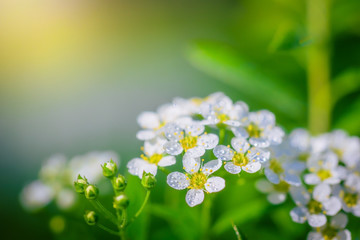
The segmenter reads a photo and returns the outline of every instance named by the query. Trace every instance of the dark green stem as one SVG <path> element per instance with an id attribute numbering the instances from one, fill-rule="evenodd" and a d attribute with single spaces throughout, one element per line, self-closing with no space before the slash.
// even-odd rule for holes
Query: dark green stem
<path id="1" fill-rule="evenodd" d="M 147 190 L 145 198 L 141 207 L 140 208 L 133 217 L 127 224 L 126 226 L 129 225 L 133 222 L 134 222 L 136 218 L 140 215 L 147 203 L 149 199 L 151 191 L 149 190 Z"/>
<path id="2" fill-rule="evenodd" d="M 117 232 L 99 223 L 96 225 L 105 231 L 111 234 L 119 236 L 119 232 Z"/>

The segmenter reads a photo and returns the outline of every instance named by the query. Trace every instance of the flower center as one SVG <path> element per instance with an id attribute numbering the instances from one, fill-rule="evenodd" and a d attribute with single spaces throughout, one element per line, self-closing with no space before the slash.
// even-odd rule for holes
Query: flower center
<path id="1" fill-rule="evenodd" d="M 331 177 L 332 176 L 330 170 L 322 169 L 317 172 L 317 176 L 322 180 L 320 181 L 323 181 Z"/>
<path id="2" fill-rule="evenodd" d="M 247 131 L 250 137 L 259 138 L 261 135 L 261 130 L 256 124 L 252 123 L 250 123 L 246 128 Z"/>
<path id="3" fill-rule="evenodd" d="M 324 239 L 325 240 L 330 240 L 336 237 L 337 235 L 337 230 L 334 228 L 328 225 L 322 230 L 322 232 L 321 233 Z"/>
<path id="4" fill-rule="evenodd" d="M 342 150 L 338 148 L 332 148 L 331 150 L 341 159 L 343 155 L 343 150 Z"/>
<path id="5" fill-rule="evenodd" d="M 143 159 L 147 161 L 152 164 L 158 164 L 158 163 L 162 158 L 163 157 L 162 154 L 154 154 L 150 157 L 148 157 L 142 154 L 141 157 Z"/>
<path id="6" fill-rule="evenodd" d="M 344 201 L 346 205 L 350 208 L 356 206 L 358 201 L 358 196 L 357 194 L 347 193 L 346 193 L 343 198 Z"/>
<path id="7" fill-rule="evenodd" d="M 322 204 L 319 202 L 315 200 L 310 200 L 307 206 L 310 213 L 313 214 L 318 214 L 322 212 Z"/>
<path id="8" fill-rule="evenodd" d="M 221 124 L 222 123 L 226 121 L 230 120 L 230 117 L 227 115 L 223 113 L 221 114 L 217 114 L 217 117 Z"/>
<path id="9" fill-rule="evenodd" d="M 199 173 L 195 173 L 191 175 L 190 183 L 190 187 L 196 189 L 203 189 L 204 186 L 207 181 L 207 177 L 204 173 L 200 172 Z"/>
<path id="10" fill-rule="evenodd" d="M 270 161 L 270 165 L 269 167 L 274 173 L 279 174 L 283 173 L 284 171 L 284 170 L 281 165 L 281 164 L 278 160 L 274 159 L 271 159 Z"/>
<path id="11" fill-rule="evenodd" d="M 302 153 L 304 154 L 300 154 L 298 157 L 298 160 L 306 162 L 309 157 L 309 154 L 307 153 Z"/>
<path id="12" fill-rule="evenodd" d="M 182 139 L 179 141 L 185 151 L 187 151 L 187 150 L 195 147 L 197 143 L 197 136 L 194 136 L 188 135 L 186 136 Z"/>
<path id="13" fill-rule="evenodd" d="M 242 153 L 238 153 L 236 151 L 232 159 L 233 164 L 237 166 L 242 166 L 240 167 L 246 166 L 249 162 L 248 158 Z"/>
<path id="14" fill-rule="evenodd" d="M 280 181 L 279 184 L 275 184 L 273 185 L 274 189 L 278 192 L 283 192 L 285 193 L 289 191 L 290 187 L 290 186 L 287 182 L 283 181 Z"/>

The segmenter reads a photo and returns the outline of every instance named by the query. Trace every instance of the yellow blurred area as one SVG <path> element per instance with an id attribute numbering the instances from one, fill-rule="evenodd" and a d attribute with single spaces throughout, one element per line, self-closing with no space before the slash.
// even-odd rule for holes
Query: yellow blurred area
<path id="1" fill-rule="evenodd" d="M 69 0 L 5 0 L 0 3 L 0 73 L 2 77 L 0 88 L 4 90 L 16 87 L 18 91 L 29 91 L 37 89 L 46 88 L 46 84 L 51 83 L 51 87 L 59 86 L 64 79 L 60 77 L 49 79 L 52 75 L 63 74 L 63 69 L 70 71 L 75 68 L 84 67 L 95 67 L 99 64 L 106 47 L 104 40 L 111 32 L 111 19 L 114 15 L 111 11 L 111 4 L 99 4 L 103 1 Z M 81 85 L 81 80 L 76 82 Z"/>

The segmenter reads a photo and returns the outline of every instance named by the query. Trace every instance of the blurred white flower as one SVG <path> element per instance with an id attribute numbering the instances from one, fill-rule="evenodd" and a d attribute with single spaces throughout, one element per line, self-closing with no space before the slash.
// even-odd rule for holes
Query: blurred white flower
<path id="1" fill-rule="evenodd" d="M 345 228 L 346 227 L 348 220 L 347 216 L 343 213 L 338 213 L 338 214 L 331 218 L 331 222 L 321 227 L 314 229 L 314 231 L 309 232 L 308 237 L 307 235 L 307 240 L 351 240 L 351 234 L 349 230 L 343 228 Z"/>
<path id="2" fill-rule="evenodd" d="M 53 189 L 39 180 L 36 180 L 29 184 L 24 187 L 20 195 L 20 201 L 22 205 L 26 210 L 31 211 L 35 211 L 40 209 L 44 207 L 52 201 L 54 197 L 55 193 Z"/>
<path id="3" fill-rule="evenodd" d="M 264 193 L 268 194 L 267 197 L 268 201 L 273 204 L 278 204 L 282 203 L 286 200 L 287 196 L 287 194 L 292 186 L 286 182 L 285 181 L 281 181 L 277 184 L 273 184 L 268 181 L 264 179 L 261 179 L 256 182 L 256 188 L 260 191 Z"/>
<path id="4" fill-rule="evenodd" d="M 327 220 L 326 215 L 333 216 L 338 213 L 341 209 L 341 203 L 338 197 L 331 196 L 331 187 L 328 185 L 323 183 L 316 186 L 311 194 L 302 186 L 298 187 L 294 187 L 290 189 L 290 193 L 294 201 L 298 206 L 291 210 L 290 215 L 293 221 L 299 223 L 303 223 L 307 221 L 311 227 L 320 227 L 326 224 Z"/>

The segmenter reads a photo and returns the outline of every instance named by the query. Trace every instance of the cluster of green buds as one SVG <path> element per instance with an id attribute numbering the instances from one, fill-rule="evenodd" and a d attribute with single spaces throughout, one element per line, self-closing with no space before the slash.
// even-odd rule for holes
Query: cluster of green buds
<path id="1" fill-rule="evenodd" d="M 86 199 L 90 200 L 94 200 L 98 197 L 99 193 L 99 189 L 94 185 L 93 184 L 89 184 L 86 178 L 79 175 L 78 176 L 78 177 L 74 184 L 76 192 L 80 193 L 85 195 Z"/>
<path id="2" fill-rule="evenodd" d="M 145 199 L 142 205 L 135 215 L 129 221 L 127 217 L 127 209 L 130 202 L 128 197 L 124 192 L 127 186 L 127 182 L 124 176 L 117 173 L 118 167 L 116 163 L 112 160 L 102 165 L 102 170 L 103 176 L 110 180 L 114 191 L 113 203 L 113 207 L 117 214 L 114 214 L 103 206 L 98 199 L 99 193 L 99 189 L 94 185 L 89 183 L 87 179 L 79 175 L 77 179 L 74 183 L 75 189 L 79 194 L 84 194 L 85 198 L 93 205 L 97 212 L 93 211 L 85 211 L 84 218 L 86 223 L 91 226 L 96 225 L 101 228 L 112 234 L 123 236 L 127 226 L 137 218 L 144 208 L 149 198 L 150 190 L 154 188 L 156 184 L 156 180 L 153 174 L 144 172 L 141 182 L 142 186 L 146 189 L 146 194 Z M 118 227 L 117 231 L 112 230 L 98 222 L 99 218 L 97 213 L 102 215 Z"/>

